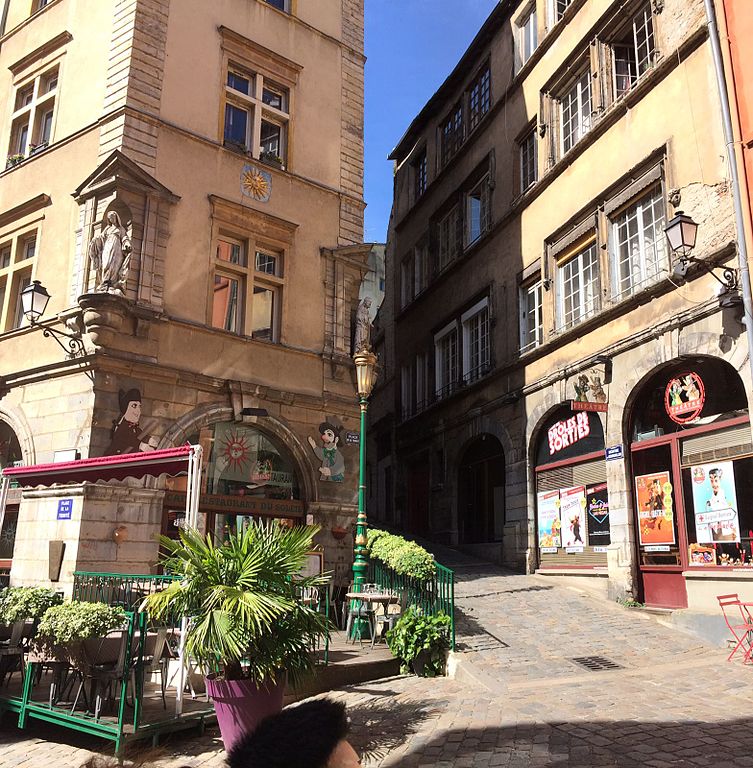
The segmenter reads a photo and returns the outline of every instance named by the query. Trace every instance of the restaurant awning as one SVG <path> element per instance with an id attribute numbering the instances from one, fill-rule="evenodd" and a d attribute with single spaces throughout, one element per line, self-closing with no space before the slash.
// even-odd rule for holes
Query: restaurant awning
<path id="1" fill-rule="evenodd" d="M 9 467 L 2 470 L 2 475 L 24 487 L 50 486 L 56 484 L 122 480 L 129 477 L 139 479 L 147 476 L 176 475 L 189 472 L 188 460 L 193 447 L 189 445 L 153 451 L 85 459 L 68 462 L 41 464 L 31 466 Z"/>

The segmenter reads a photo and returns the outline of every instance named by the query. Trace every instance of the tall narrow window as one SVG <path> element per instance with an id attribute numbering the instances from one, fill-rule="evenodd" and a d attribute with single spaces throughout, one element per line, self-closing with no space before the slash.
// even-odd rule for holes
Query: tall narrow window
<path id="1" fill-rule="evenodd" d="M 462 218 L 460 214 L 459 206 L 455 206 L 439 223 L 439 270 L 443 269 L 460 254 L 462 247 Z"/>
<path id="2" fill-rule="evenodd" d="M 412 363 L 401 366 L 401 375 L 400 379 L 401 391 L 401 413 L 403 421 L 410 418 L 414 415 L 414 374 Z"/>
<path id="3" fill-rule="evenodd" d="M 553 2 L 554 20 L 555 23 L 559 21 L 563 16 L 568 7 L 569 7 L 574 0 L 549 0 Z"/>
<path id="4" fill-rule="evenodd" d="M 485 298 L 461 316 L 461 322 L 463 330 L 463 380 L 471 383 L 489 372 L 491 358 L 490 349 L 489 316 L 488 299 Z"/>
<path id="5" fill-rule="evenodd" d="M 411 254 L 402 260 L 400 268 L 400 294 L 401 300 L 400 304 L 401 308 L 405 307 L 412 301 L 414 294 L 414 277 L 413 272 L 414 262 Z"/>
<path id="6" fill-rule="evenodd" d="M 463 110 L 462 105 L 458 104 L 452 112 L 447 117 L 443 123 L 441 129 L 441 160 L 443 166 L 454 156 L 461 146 L 464 139 Z"/>
<path id="7" fill-rule="evenodd" d="M 558 309 L 558 326 L 562 329 L 567 329 L 593 315 L 599 308 L 599 277 L 597 248 L 595 243 L 592 243 L 557 265 Z"/>
<path id="8" fill-rule="evenodd" d="M 537 178 L 537 139 L 535 127 L 523 138 L 519 145 L 520 167 L 520 191 L 524 192 L 536 182 Z"/>
<path id="9" fill-rule="evenodd" d="M 30 284 L 35 265 L 35 259 L 37 251 L 37 231 L 27 231 L 0 239 L 0 333 L 21 327 L 25 321 L 20 294 L 26 286 Z"/>
<path id="10" fill-rule="evenodd" d="M 428 285 L 428 250 L 425 243 L 422 242 L 414 248 L 413 257 L 413 273 L 414 283 L 413 296 L 415 297 L 422 293 Z"/>
<path id="11" fill-rule="evenodd" d="M 667 268 L 666 237 L 664 232 L 665 218 L 665 209 L 660 187 L 655 187 L 645 196 L 628 206 L 612 218 L 611 227 L 612 290 L 614 299 L 624 298 L 659 280 Z"/>
<path id="12" fill-rule="evenodd" d="M 427 185 L 428 164 L 427 159 L 426 149 L 423 149 L 416 160 L 413 164 L 414 196 L 414 200 L 418 200 L 425 192 Z"/>
<path id="13" fill-rule="evenodd" d="M 458 382 L 458 335 L 457 324 L 453 322 L 435 336 L 435 392 L 438 399 L 448 396 L 454 392 Z"/>
<path id="14" fill-rule="evenodd" d="M 615 98 L 619 98 L 630 90 L 644 73 L 653 66 L 655 59 L 655 47 L 652 15 L 650 7 L 647 3 L 633 18 L 626 31 L 612 43 L 614 87 Z"/>
<path id="15" fill-rule="evenodd" d="M 415 365 L 415 374 L 416 412 L 420 412 L 426 408 L 429 404 L 430 395 L 428 377 L 428 357 L 424 352 L 416 356 Z"/>
<path id="16" fill-rule="evenodd" d="M 533 54 L 537 47 L 538 43 L 537 18 L 536 6 L 534 4 L 528 13 L 517 23 L 517 35 L 516 46 L 517 50 L 518 66 L 522 66 Z"/>
<path id="17" fill-rule="evenodd" d="M 480 238 L 489 228 L 489 188 L 488 177 L 484 177 L 467 195 L 467 202 L 466 219 L 467 223 L 466 244 L 470 245 Z"/>
<path id="18" fill-rule="evenodd" d="M 562 154 L 567 152 L 591 129 L 591 71 L 586 71 L 560 99 L 562 128 Z"/>
<path id="19" fill-rule="evenodd" d="M 490 67 L 486 65 L 470 86 L 468 91 L 469 109 L 469 124 L 470 130 L 473 130 L 479 123 L 484 115 L 489 111 L 491 98 L 490 87 Z"/>
<path id="20" fill-rule="evenodd" d="M 543 337 L 542 284 L 541 279 L 520 289 L 520 340 L 521 352 L 529 351 L 542 343 Z"/>

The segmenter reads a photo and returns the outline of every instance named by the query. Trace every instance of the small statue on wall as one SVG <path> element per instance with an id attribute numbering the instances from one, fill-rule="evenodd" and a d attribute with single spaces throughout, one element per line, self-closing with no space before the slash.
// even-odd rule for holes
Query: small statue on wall
<path id="1" fill-rule="evenodd" d="M 129 269 L 131 250 L 131 241 L 127 231 L 121 222 L 119 214 L 114 211 L 109 211 L 106 217 L 107 224 L 103 228 L 100 233 L 91 240 L 88 247 L 88 252 L 91 264 L 95 272 L 95 291 L 106 292 L 124 295 Z"/>
<path id="2" fill-rule="evenodd" d="M 370 350 L 370 340 L 372 324 L 370 317 L 370 308 L 373 300 L 367 296 L 360 301 L 356 312 L 355 325 L 355 333 L 353 349 L 353 354 L 366 350 Z"/>
<path id="3" fill-rule="evenodd" d="M 314 453 L 321 463 L 319 470 L 320 474 L 319 480 L 326 482 L 344 482 L 345 465 L 343 456 L 338 447 L 339 439 L 339 428 L 330 422 L 323 422 L 318 426 L 322 445 L 318 446 L 314 438 L 309 436 L 308 441 Z"/>

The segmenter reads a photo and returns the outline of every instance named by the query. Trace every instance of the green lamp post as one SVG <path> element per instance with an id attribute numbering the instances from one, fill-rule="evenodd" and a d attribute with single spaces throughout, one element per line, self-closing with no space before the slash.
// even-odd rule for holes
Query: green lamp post
<path id="1" fill-rule="evenodd" d="M 367 536 L 367 519 L 365 507 L 365 473 L 366 417 L 368 406 L 368 401 L 376 381 L 377 356 L 367 348 L 363 348 L 354 354 L 354 361 L 356 369 L 357 386 L 360 408 L 359 476 L 358 511 L 356 527 L 354 549 L 353 577 L 354 589 L 359 592 L 365 582 L 368 565 L 368 559 L 366 554 Z"/>

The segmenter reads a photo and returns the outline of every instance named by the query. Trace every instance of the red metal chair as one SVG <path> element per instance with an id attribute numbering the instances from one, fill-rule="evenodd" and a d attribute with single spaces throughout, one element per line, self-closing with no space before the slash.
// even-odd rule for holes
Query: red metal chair
<path id="1" fill-rule="evenodd" d="M 717 596 L 718 601 L 728 628 L 736 641 L 736 645 L 726 660 L 730 661 L 735 654 L 741 647 L 745 648 L 743 663 L 747 662 L 753 652 L 753 617 L 749 611 L 747 604 L 741 602 L 737 593 Z"/>

